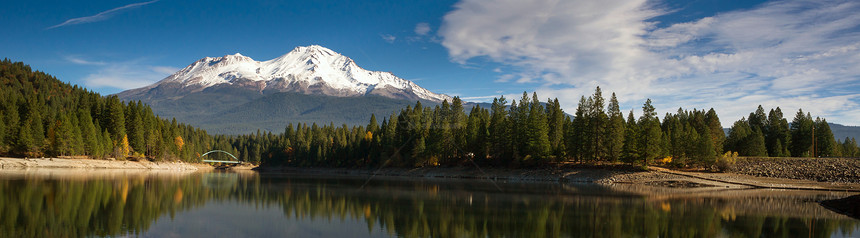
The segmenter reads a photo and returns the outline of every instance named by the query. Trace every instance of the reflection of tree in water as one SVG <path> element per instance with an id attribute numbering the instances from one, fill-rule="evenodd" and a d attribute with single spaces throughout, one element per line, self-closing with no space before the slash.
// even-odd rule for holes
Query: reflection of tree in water
<path id="1" fill-rule="evenodd" d="M 210 173 L 206 173 L 202 175 L 202 179 L 204 187 L 209 188 L 229 188 L 233 187 L 238 183 L 239 179 L 238 174 L 233 173 L 215 172 Z"/>
<path id="2" fill-rule="evenodd" d="M 599 187 L 569 188 L 559 186 L 536 184 L 503 185 L 504 193 L 490 185 L 471 182 L 436 182 L 375 180 L 362 189 L 364 181 L 344 179 L 307 179 L 292 177 L 258 176 L 254 174 L 219 174 L 215 173 L 170 178 L 135 176 L 112 179 L 75 180 L 44 180 L 34 179 L 0 180 L 0 237 L 114 236 L 143 233 L 160 217 L 200 206 L 211 200 L 230 200 L 274 208 L 279 205 L 286 215 L 294 219 L 333 220 L 353 219 L 366 222 L 370 233 L 379 232 L 379 227 L 389 234 L 407 237 L 612 237 L 710 237 L 717 236 L 758 237 L 788 237 L 797 236 L 828 237 L 840 231 L 849 234 L 860 226 L 856 220 L 849 219 L 784 216 L 770 214 L 758 215 L 735 211 L 736 207 L 716 199 L 686 199 L 654 201 L 642 197 L 619 194 L 608 194 Z"/>
<path id="3" fill-rule="evenodd" d="M 42 180 L 29 178 L 17 180 L 0 180 L 0 233 L 0 237 L 73 237 L 96 236 L 114 236 L 126 234 L 138 234 L 147 229 L 155 219 L 165 214 L 173 215 L 177 212 L 201 205 L 205 202 L 204 194 L 200 192 L 200 179 L 189 177 L 181 179 L 158 179 L 139 176 L 120 179 L 99 179 L 95 180 L 63 179 Z"/>
<path id="4" fill-rule="evenodd" d="M 595 188 L 587 188 L 573 196 L 553 186 L 537 189 L 540 193 L 521 192 L 506 194 L 489 189 L 483 190 L 467 185 L 422 183 L 382 182 L 359 191 L 356 184 L 335 180 L 313 186 L 294 179 L 280 198 L 285 214 L 302 219 L 363 219 L 372 232 L 375 225 L 381 227 L 390 234 L 409 237 L 697 237 L 731 236 L 736 237 L 793 237 L 799 235 L 813 237 L 829 237 L 840 231 L 849 234 L 860 227 L 858 221 L 845 218 L 802 217 L 774 214 L 751 214 L 735 211 L 733 203 L 718 199 L 693 199 L 650 201 L 645 197 L 610 195 L 603 192 L 584 192 Z M 506 186 L 505 191 L 516 191 L 520 188 L 542 186 L 535 184 L 525 184 L 512 187 Z M 772 200 L 767 202 L 781 202 L 784 200 Z M 789 207 L 797 202 L 788 202 Z"/>

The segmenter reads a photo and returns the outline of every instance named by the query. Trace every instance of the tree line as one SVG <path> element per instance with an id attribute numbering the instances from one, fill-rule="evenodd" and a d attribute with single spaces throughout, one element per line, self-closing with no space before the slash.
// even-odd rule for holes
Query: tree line
<path id="1" fill-rule="evenodd" d="M 23 157 L 70 156 L 86 156 L 94 158 L 112 158 L 145 157 L 172 160 L 195 161 L 198 155 L 218 143 L 218 137 L 210 136 L 204 131 L 176 121 L 163 119 L 153 114 L 151 108 L 139 102 L 122 102 L 115 96 L 103 96 L 80 87 L 70 85 L 42 72 L 34 71 L 28 65 L 4 59 L 0 64 L 0 130 L 0 155 Z"/>
<path id="2" fill-rule="evenodd" d="M 835 141 L 824 118 L 813 120 L 810 114 L 801 112 L 790 125 L 777 107 L 766 117 L 762 108 L 735 123 L 727 138 L 715 110 L 680 109 L 659 119 L 650 99 L 645 102 L 638 118 L 630 110 L 625 119 L 614 92 L 607 103 L 599 86 L 590 97 L 582 96 L 573 116 L 564 112 L 557 98 L 542 103 L 535 92 L 530 97 L 525 91 L 519 101 L 496 97 L 489 109 L 476 105 L 467 111 L 459 97 L 436 105 L 424 106 L 420 101 L 380 120 L 373 114 L 366 126 L 299 124 L 288 124 L 283 133 L 261 132 L 238 136 L 210 135 L 203 130 L 154 115 L 150 107 L 139 102 L 122 102 L 115 96 L 104 97 L 82 88 L 64 83 L 45 73 L 32 71 L 29 66 L 6 59 L 0 65 L 0 146 L 0 155 L 26 157 L 82 155 L 97 158 L 147 158 L 165 160 L 199 161 L 200 154 L 213 149 L 225 150 L 249 162 L 271 166 L 375 167 L 382 166 L 415 167 L 477 163 L 496 166 L 523 167 L 563 162 L 600 163 L 622 162 L 648 164 L 658 161 L 683 166 L 709 166 L 730 151 L 745 156 L 860 156 L 854 138 Z"/>
<path id="3" fill-rule="evenodd" d="M 602 163 L 621 162 L 649 164 L 657 161 L 678 166 L 711 166 L 721 158 L 732 156 L 811 156 L 858 156 L 856 142 L 848 137 L 844 142 L 836 141 L 823 118 L 812 122 L 811 115 L 798 111 L 799 116 L 790 126 L 777 109 L 773 110 L 771 123 L 757 113 L 736 123 L 727 137 L 715 110 L 686 110 L 679 108 L 676 114 L 668 113 L 660 120 L 649 98 L 643 105 L 641 114 L 637 119 L 631 109 L 625 120 L 614 92 L 606 105 L 601 90 L 598 86 L 592 96 L 581 98 L 574 115 L 568 116 L 561 108 L 558 99 L 547 100 L 545 104 L 540 102 L 536 93 L 530 96 L 525 92 L 519 101 L 513 99 L 510 104 L 505 97 L 495 98 L 490 109 L 474 106 L 467 115 L 462 101 L 456 97 L 449 103 L 445 101 L 435 106 L 424 106 L 419 102 L 383 119 L 380 125 L 374 114 L 366 127 L 355 127 L 311 124 L 288 125 L 281 135 L 266 134 L 240 137 L 231 143 L 238 144 L 264 145 L 262 163 L 269 165 L 307 166 L 370 167 L 387 166 L 414 167 L 477 163 L 497 166 L 520 167 L 562 162 Z M 815 128 L 815 139 L 809 134 Z"/>
<path id="4" fill-rule="evenodd" d="M 727 139 L 726 148 L 747 156 L 794 157 L 859 157 L 856 139 L 847 137 L 843 140 L 836 140 L 833 135 L 826 119 L 817 117 L 813 120 L 810 113 L 805 113 L 800 108 L 790 124 L 784 117 L 782 110 L 778 107 L 769 111 L 766 116 L 763 106 L 759 106 L 756 111 L 751 113 L 747 118 L 742 118 L 734 123 Z"/>

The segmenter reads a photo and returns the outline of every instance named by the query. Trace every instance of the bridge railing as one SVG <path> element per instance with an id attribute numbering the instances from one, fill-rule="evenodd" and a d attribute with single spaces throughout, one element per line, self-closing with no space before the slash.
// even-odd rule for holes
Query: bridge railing
<path id="1" fill-rule="evenodd" d="M 226 151 L 220 150 L 211 150 L 201 155 L 199 158 L 202 158 L 212 153 L 223 153 L 228 155 L 234 159 L 235 160 L 202 160 L 202 162 L 210 163 L 242 163 L 237 157 Z"/>

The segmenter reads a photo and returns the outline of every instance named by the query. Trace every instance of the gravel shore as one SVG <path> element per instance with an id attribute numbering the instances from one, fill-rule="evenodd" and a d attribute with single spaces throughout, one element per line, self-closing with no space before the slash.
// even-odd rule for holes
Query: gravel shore
<path id="1" fill-rule="evenodd" d="M 731 170 L 733 173 L 749 175 L 760 177 L 783 178 L 815 181 L 822 182 L 860 183 L 860 159 L 848 158 L 739 158 Z"/>
<path id="2" fill-rule="evenodd" d="M 485 179 L 511 181 L 532 181 L 574 183 L 620 184 L 636 184 L 657 187 L 690 188 L 712 187 L 725 188 L 767 188 L 860 191 L 860 160 L 855 159 L 813 158 L 740 158 L 729 173 L 686 172 L 655 167 L 646 170 L 636 166 L 618 164 L 602 165 L 567 165 L 559 167 L 546 167 L 521 169 L 462 167 L 393 168 L 371 169 L 316 168 L 260 168 L 259 171 L 310 175 L 339 176 L 373 176 L 462 179 Z M 137 169 L 160 170 L 203 170 L 214 169 L 209 165 L 178 162 L 121 161 L 82 159 L 48 158 L 28 159 L 0 157 L 0 169 L 53 168 L 98 169 Z M 232 170 L 247 170 L 253 168 L 246 166 Z"/>

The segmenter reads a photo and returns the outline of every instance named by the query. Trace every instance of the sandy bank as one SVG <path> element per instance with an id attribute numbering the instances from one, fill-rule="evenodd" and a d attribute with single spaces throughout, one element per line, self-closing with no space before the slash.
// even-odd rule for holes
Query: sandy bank
<path id="1" fill-rule="evenodd" d="M 37 168 L 47 168 L 92 169 L 138 169 L 161 170 L 199 170 L 212 169 L 211 166 L 204 164 L 195 164 L 180 162 L 161 162 L 139 161 L 117 161 L 105 160 L 83 159 L 40 158 L 30 158 L 26 159 L 18 158 L 10 158 L 0 157 L 0 169 L 14 169 Z"/>

